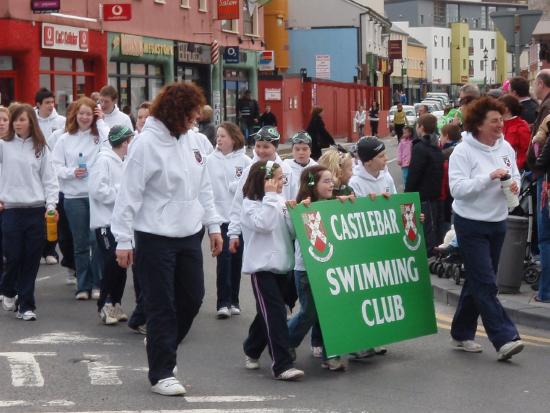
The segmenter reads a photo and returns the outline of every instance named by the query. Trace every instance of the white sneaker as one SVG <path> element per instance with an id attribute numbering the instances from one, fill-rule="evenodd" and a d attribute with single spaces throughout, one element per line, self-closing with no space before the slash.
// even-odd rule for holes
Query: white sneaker
<path id="1" fill-rule="evenodd" d="M 40 260 L 40 263 L 41 265 L 46 264 L 46 260 L 43 256 Z"/>
<path id="2" fill-rule="evenodd" d="M 114 306 L 114 315 L 118 321 L 123 322 L 128 321 L 128 317 L 124 312 L 122 308 L 120 303 L 116 303 Z"/>
<path id="3" fill-rule="evenodd" d="M 76 285 L 77 283 L 76 275 L 75 270 L 68 268 L 67 267 L 67 272 L 66 285 Z"/>
<path id="4" fill-rule="evenodd" d="M 58 261 L 56 257 L 54 256 L 46 256 L 45 261 L 46 264 L 49 265 L 54 265 L 58 263 Z"/>
<path id="5" fill-rule="evenodd" d="M 99 314 L 100 317 L 102 321 L 105 325 L 113 325 L 118 323 L 118 319 L 116 318 L 114 306 L 110 303 L 106 303 L 102 308 Z"/>
<path id="6" fill-rule="evenodd" d="M 331 371 L 346 371 L 348 367 L 348 364 L 346 359 L 339 357 L 334 357 L 336 358 L 331 358 L 323 361 L 321 365 L 321 367 L 327 369 Z"/>
<path id="7" fill-rule="evenodd" d="M 221 307 L 218 311 L 217 309 L 216 317 L 219 319 L 226 319 L 230 317 L 231 315 L 231 313 L 228 307 Z"/>
<path id="8" fill-rule="evenodd" d="M 504 361 L 510 359 L 514 355 L 520 353 L 524 348 L 524 343 L 520 340 L 509 342 L 505 344 L 499 349 L 497 353 L 497 357 L 498 361 Z"/>
<path id="9" fill-rule="evenodd" d="M 186 390 L 182 384 L 174 377 L 170 377 L 165 379 L 159 380 L 155 385 L 151 387 L 151 390 L 156 393 L 167 396 L 178 396 L 186 394 Z"/>
<path id="10" fill-rule="evenodd" d="M 232 305 L 230 309 L 231 315 L 240 315 L 241 313 L 241 311 L 239 307 L 234 305 Z"/>
<path id="11" fill-rule="evenodd" d="M 5 295 L 2 302 L 2 306 L 5 311 L 15 311 L 15 301 L 16 303 L 15 297 L 11 298 L 6 296 Z"/>
<path id="12" fill-rule="evenodd" d="M 323 354 L 323 347 L 321 346 L 314 346 L 316 347 L 311 347 L 311 350 L 313 357 L 318 358 L 322 358 Z"/>
<path id="13" fill-rule="evenodd" d="M 91 299 L 95 300 L 99 300 L 100 296 L 100 290 L 96 288 L 93 288 L 91 294 Z"/>
<path id="14" fill-rule="evenodd" d="M 22 319 L 25 321 L 35 321 L 37 318 L 36 314 L 32 311 L 30 310 L 28 310 L 23 313 L 17 312 L 16 318 L 17 317 L 18 319 Z"/>
<path id="15" fill-rule="evenodd" d="M 295 368 L 291 368 L 287 370 L 286 370 L 277 376 L 274 378 L 278 380 L 289 381 L 293 381 L 301 379 L 304 375 L 304 371 Z"/>
<path id="16" fill-rule="evenodd" d="M 245 356 L 245 368 L 249 370 L 253 370 L 261 368 L 260 367 L 259 361 L 258 359 L 254 359 L 248 356 Z"/>
<path id="17" fill-rule="evenodd" d="M 90 297 L 88 292 L 86 291 L 80 291 L 82 292 L 78 292 L 75 296 L 75 299 L 78 300 L 89 300 Z"/>
<path id="18" fill-rule="evenodd" d="M 482 352 L 482 346 L 476 342 L 472 340 L 466 340 L 462 341 L 456 340 L 451 338 L 451 344 L 454 348 L 462 350 L 466 352 L 477 353 Z"/>
<path id="19" fill-rule="evenodd" d="M 4 301 L 3 300 L 3 297 L 5 296 L 1 295 L 0 296 L 0 302 Z"/>

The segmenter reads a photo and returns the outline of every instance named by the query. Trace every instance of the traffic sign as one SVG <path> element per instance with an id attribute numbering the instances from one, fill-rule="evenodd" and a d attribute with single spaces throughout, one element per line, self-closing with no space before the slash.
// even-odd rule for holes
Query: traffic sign
<path id="1" fill-rule="evenodd" d="M 103 4 L 103 19 L 106 21 L 126 21 L 131 20 L 132 14 L 132 8 L 131 4 Z"/>

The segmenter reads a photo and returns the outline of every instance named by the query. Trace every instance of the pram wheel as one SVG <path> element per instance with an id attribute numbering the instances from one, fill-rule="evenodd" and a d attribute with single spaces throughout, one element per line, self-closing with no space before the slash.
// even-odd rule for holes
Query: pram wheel
<path id="1" fill-rule="evenodd" d="M 435 268 L 435 264 L 437 264 L 437 261 L 433 261 L 429 263 L 429 270 L 431 274 L 436 274 Z"/>
<path id="2" fill-rule="evenodd" d="M 443 277 L 445 269 L 442 263 L 440 262 L 439 262 L 435 264 L 435 270 L 438 277 L 441 278 Z"/>
<path id="3" fill-rule="evenodd" d="M 460 285 L 462 273 L 462 270 L 459 265 L 455 265 L 453 269 L 453 279 L 455 280 L 455 284 L 458 285 Z"/>
<path id="4" fill-rule="evenodd" d="M 535 267 L 537 266 L 530 266 L 525 270 L 524 275 L 524 279 L 527 284 L 534 284 L 538 282 L 540 275 L 540 271 Z"/>
<path id="5" fill-rule="evenodd" d="M 446 279 L 453 277 L 454 269 L 454 265 L 450 264 L 447 264 L 445 269 L 445 273 L 444 275 Z"/>

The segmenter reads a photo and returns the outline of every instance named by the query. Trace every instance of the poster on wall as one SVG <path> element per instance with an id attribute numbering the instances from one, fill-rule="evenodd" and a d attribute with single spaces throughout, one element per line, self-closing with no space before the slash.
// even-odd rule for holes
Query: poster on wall
<path id="1" fill-rule="evenodd" d="M 315 60 L 316 78 L 323 79 L 330 79 L 331 75 L 331 55 L 316 55 Z"/>
<path id="2" fill-rule="evenodd" d="M 234 20 L 239 19 L 239 0 L 217 0 L 217 20 Z"/>

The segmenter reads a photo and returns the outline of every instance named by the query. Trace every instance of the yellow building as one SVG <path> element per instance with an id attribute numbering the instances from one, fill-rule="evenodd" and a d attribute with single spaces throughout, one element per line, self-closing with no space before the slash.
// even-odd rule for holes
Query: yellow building
<path id="1" fill-rule="evenodd" d="M 273 0 L 264 6 L 264 37 L 266 45 L 265 50 L 274 50 L 275 62 L 275 67 L 279 70 L 285 72 L 289 67 L 289 60 L 288 33 L 286 26 L 288 15 L 288 0 Z"/>
<path id="2" fill-rule="evenodd" d="M 467 83 L 469 80 L 470 67 L 469 69 L 469 27 L 467 23 L 451 23 L 451 84 L 460 84 Z"/>

